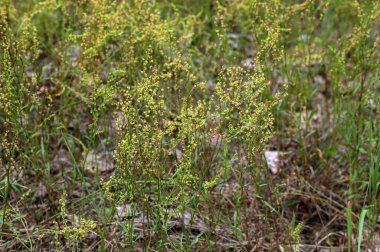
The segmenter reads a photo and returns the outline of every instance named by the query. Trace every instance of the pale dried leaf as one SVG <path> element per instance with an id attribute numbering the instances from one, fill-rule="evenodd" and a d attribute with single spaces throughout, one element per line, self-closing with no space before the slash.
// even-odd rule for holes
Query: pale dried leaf
<path id="1" fill-rule="evenodd" d="M 98 171 L 101 172 L 105 172 L 110 171 L 114 169 L 114 166 L 112 157 L 112 153 L 106 152 L 98 154 L 93 150 L 90 150 L 87 155 L 86 157 L 85 164 L 85 169 L 91 171 L 89 172 L 94 172 Z"/>
<path id="2" fill-rule="evenodd" d="M 116 209 L 117 216 L 121 218 L 126 218 L 132 216 L 132 208 L 130 204 L 125 204 L 127 205 L 120 206 L 119 205 Z"/>

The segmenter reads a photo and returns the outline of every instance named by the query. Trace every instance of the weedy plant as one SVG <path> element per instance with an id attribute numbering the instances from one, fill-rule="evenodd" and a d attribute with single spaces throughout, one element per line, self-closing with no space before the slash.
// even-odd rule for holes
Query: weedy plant
<path id="1" fill-rule="evenodd" d="M 378 1 L 320 0 L 290 1 L 267 0 L 205 1 L 85 0 L 34 0 L 22 1 L 0 0 L 0 157 L 1 177 L 0 248 L 9 250 L 114 251 L 173 251 L 250 251 L 254 250 L 339 248 L 351 250 L 376 247 L 379 215 L 378 195 L 380 154 L 379 139 L 379 29 L 380 7 Z M 276 169 L 269 169 L 264 155 L 267 149 L 277 153 Z"/>

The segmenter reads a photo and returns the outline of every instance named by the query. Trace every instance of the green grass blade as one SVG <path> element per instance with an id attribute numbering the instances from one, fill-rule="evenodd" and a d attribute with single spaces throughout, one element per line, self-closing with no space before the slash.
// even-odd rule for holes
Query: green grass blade
<path id="1" fill-rule="evenodd" d="M 361 250 L 362 237 L 363 233 L 365 218 L 366 214 L 368 210 L 365 206 L 362 211 L 360 217 L 358 229 L 358 247 L 357 251 L 360 252 Z"/>

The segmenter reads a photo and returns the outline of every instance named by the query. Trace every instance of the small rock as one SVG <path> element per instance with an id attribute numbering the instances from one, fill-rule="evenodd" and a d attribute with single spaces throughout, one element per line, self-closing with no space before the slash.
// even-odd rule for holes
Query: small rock
<path id="1" fill-rule="evenodd" d="M 278 151 L 265 151 L 265 156 L 267 163 L 268 167 L 273 174 L 277 174 L 279 169 L 279 162 L 280 154 L 282 154 Z"/>

